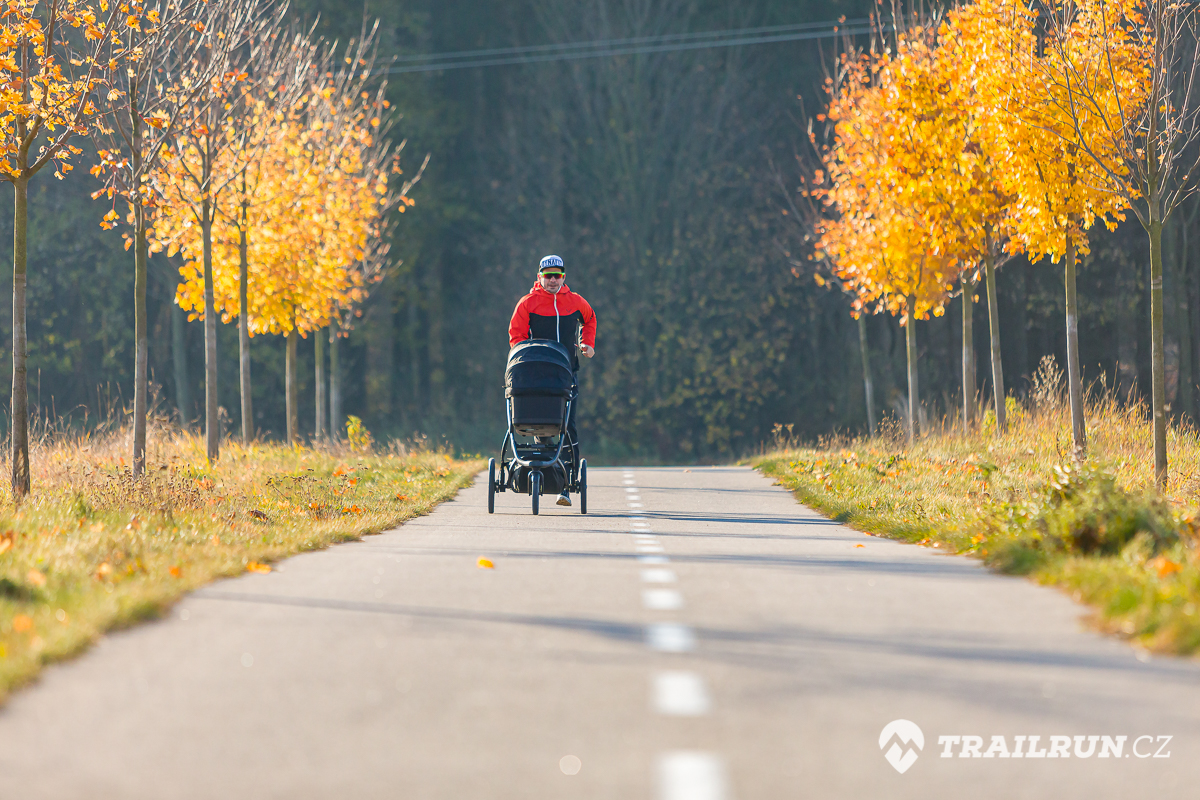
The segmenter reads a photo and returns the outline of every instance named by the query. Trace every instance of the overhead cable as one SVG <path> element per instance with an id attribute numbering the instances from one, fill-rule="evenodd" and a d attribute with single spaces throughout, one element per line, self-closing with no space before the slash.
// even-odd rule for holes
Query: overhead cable
<path id="1" fill-rule="evenodd" d="M 867 34 L 876 29 L 868 18 L 839 22 L 823 22 L 630 38 L 428 54 L 402 57 L 384 71 L 392 74 L 574 60 L 603 57 L 667 52 L 830 38 L 839 36 Z"/>

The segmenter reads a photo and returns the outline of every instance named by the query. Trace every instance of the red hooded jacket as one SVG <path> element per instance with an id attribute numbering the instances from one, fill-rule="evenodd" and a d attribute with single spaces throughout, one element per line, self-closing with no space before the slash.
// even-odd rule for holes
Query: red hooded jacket
<path id="1" fill-rule="evenodd" d="M 564 285 L 557 294 L 550 294 L 537 282 L 527 295 L 520 300 L 515 309 L 510 324 L 510 347 L 531 338 L 559 340 L 574 356 L 574 348 L 581 334 L 582 343 L 590 347 L 595 347 L 596 316 L 587 301 Z"/>

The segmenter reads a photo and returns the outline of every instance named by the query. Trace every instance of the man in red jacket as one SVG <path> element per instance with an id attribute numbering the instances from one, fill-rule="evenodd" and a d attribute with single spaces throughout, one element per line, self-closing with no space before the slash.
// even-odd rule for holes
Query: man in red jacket
<path id="1" fill-rule="evenodd" d="M 562 259 L 555 254 L 541 259 L 537 283 L 516 306 L 509 326 L 510 348 L 527 339 L 550 339 L 560 342 L 571 354 L 573 368 L 577 373 L 579 365 L 577 350 L 589 358 L 594 357 L 595 349 L 596 317 L 591 307 L 583 297 L 573 292 L 565 285 L 565 271 Z M 576 465 L 580 458 L 575 421 L 575 404 L 572 402 L 567 427 L 567 435 Z M 565 487 L 557 501 L 559 505 L 570 506 L 572 502 Z"/>

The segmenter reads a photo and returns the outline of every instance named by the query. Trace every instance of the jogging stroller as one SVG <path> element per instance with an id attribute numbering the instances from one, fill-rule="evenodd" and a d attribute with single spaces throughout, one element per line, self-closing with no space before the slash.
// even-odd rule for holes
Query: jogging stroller
<path id="1" fill-rule="evenodd" d="M 570 353 L 560 342 L 547 339 L 532 339 L 520 343 L 510 350 L 505 376 L 508 426 L 499 461 L 490 458 L 488 470 L 488 513 L 494 513 L 496 492 L 511 491 L 530 494 L 533 514 L 538 515 L 540 495 L 556 495 L 565 489 L 578 495 L 581 513 L 587 514 L 586 460 L 578 458 L 578 443 L 569 441 L 568 423 L 577 392 Z"/>

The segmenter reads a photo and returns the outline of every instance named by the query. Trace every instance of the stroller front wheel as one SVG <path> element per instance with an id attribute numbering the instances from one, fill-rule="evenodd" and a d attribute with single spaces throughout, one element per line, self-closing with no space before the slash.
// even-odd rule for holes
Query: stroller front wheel
<path id="1" fill-rule="evenodd" d="M 535 516 L 539 514 L 539 503 L 542 486 L 542 477 L 540 472 L 534 471 L 530 478 L 530 486 L 532 498 L 532 512 Z"/>
<path id="2" fill-rule="evenodd" d="M 489 459 L 488 470 L 488 514 L 494 513 L 495 496 L 496 488 L 496 463 L 494 458 Z"/>
<path id="3" fill-rule="evenodd" d="M 582 514 L 587 514 L 587 464 L 586 459 L 581 459 L 580 464 L 578 484 L 579 484 L 578 490 L 580 499 L 580 509 Z"/>

